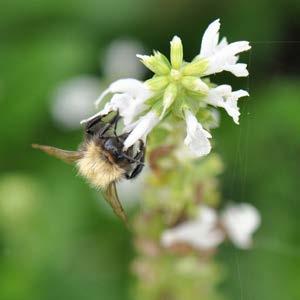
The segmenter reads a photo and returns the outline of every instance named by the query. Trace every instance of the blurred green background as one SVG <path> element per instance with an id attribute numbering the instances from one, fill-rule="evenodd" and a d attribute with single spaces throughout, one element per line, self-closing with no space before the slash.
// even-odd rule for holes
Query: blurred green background
<path id="1" fill-rule="evenodd" d="M 83 75 L 102 86 L 114 76 L 108 76 L 105 66 L 109 45 L 117 39 L 135 40 L 148 53 L 152 47 L 168 53 L 170 38 L 177 33 L 183 40 L 187 60 L 197 53 L 204 30 L 211 21 L 220 17 L 222 22 L 221 35 L 226 35 L 229 41 L 248 39 L 252 45 L 251 53 L 243 55 L 242 59 L 249 63 L 250 77 L 246 79 L 225 78 L 236 88 L 249 89 L 250 99 L 240 101 L 242 117 L 238 128 L 224 113 L 220 127 L 214 131 L 216 149 L 224 158 L 226 169 L 221 179 L 224 199 L 253 203 L 262 213 L 262 226 L 256 235 L 254 250 L 241 251 L 227 245 L 223 245 L 216 259 L 226 265 L 227 275 L 220 288 L 229 299 L 256 300 L 300 299 L 300 204 L 298 191 L 300 174 L 300 4 L 299 0 L 279 1 L 262 0 L 258 1 L 138 0 L 86 1 L 48 0 L 42 1 L 2 0 L 0 24 L 0 221 L 0 300 L 104 299 L 108 300 L 129 299 L 129 288 L 133 280 L 128 270 L 133 253 L 129 234 L 101 201 L 101 197 L 76 175 L 73 168 L 31 149 L 29 143 L 38 142 L 73 149 L 81 140 L 81 129 L 62 125 L 54 105 L 58 87 L 72 79 Z"/>

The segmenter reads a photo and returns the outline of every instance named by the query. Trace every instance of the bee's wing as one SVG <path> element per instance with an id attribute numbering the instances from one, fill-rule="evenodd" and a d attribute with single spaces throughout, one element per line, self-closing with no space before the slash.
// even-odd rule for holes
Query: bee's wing
<path id="1" fill-rule="evenodd" d="M 105 199 L 110 205 L 117 216 L 127 225 L 128 225 L 127 221 L 127 217 L 125 212 L 122 206 L 118 197 L 116 186 L 115 182 L 111 182 L 113 183 L 110 183 L 106 190 L 104 191 L 104 195 Z"/>
<path id="2" fill-rule="evenodd" d="M 50 155 L 60 159 L 68 163 L 73 163 L 82 157 L 82 153 L 79 151 L 69 151 L 60 149 L 55 147 L 43 145 L 33 144 L 32 145 L 33 148 L 38 149 Z"/>

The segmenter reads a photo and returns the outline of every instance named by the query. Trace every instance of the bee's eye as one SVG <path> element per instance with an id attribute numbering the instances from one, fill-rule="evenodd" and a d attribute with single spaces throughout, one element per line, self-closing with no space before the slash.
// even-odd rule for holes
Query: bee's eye
<path id="1" fill-rule="evenodd" d="M 119 152 L 117 150 L 115 154 L 115 156 L 118 158 L 116 159 L 121 159 L 125 156 L 122 155 L 124 154 Z"/>

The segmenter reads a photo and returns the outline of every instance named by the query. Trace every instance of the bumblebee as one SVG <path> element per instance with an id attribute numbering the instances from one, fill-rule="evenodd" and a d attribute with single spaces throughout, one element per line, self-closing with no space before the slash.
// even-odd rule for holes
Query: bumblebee
<path id="1" fill-rule="evenodd" d="M 121 118 L 118 113 L 113 112 L 107 115 L 95 117 L 85 124 L 84 142 L 79 147 L 77 151 L 69 151 L 50 146 L 33 144 L 32 147 L 43 151 L 50 155 L 69 163 L 75 164 L 80 175 L 87 179 L 88 182 L 97 189 L 103 191 L 104 197 L 111 206 L 117 216 L 127 223 L 127 218 L 119 199 L 115 183 L 122 179 L 133 179 L 141 172 L 144 166 L 145 152 L 144 142 L 140 140 L 126 150 L 124 150 L 124 142 L 130 133 L 117 134 L 118 123 Z"/>

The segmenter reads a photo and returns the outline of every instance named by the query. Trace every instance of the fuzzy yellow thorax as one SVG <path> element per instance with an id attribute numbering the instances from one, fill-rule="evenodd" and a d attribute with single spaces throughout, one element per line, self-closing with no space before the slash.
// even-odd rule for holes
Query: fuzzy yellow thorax
<path id="1" fill-rule="evenodd" d="M 83 151 L 83 157 L 77 161 L 77 165 L 79 172 L 79 174 L 88 179 L 89 182 L 95 187 L 101 189 L 106 189 L 108 185 L 112 182 L 119 180 L 123 175 L 125 171 L 115 163 L 109 161 L 106 154 L 101 147 L 95 144 L 95 142 L 91 142 L 86 145 L 86 147 Z"/>

